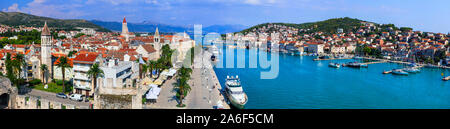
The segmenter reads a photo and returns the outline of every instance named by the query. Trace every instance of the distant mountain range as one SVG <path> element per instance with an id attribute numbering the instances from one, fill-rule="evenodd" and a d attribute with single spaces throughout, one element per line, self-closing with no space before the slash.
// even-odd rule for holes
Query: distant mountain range
<path id="1" fill-rule="evenodd" d="M 128 22 L 127 24 L 130 32 L 154 32 L 157 26 L 160 32 L 173 33 L 182 32 L 186 31 L 188 33 L 192 34 L 194 30 L 193 29 L 193 25 L 180 26 L 164 24 L 161 24 L 149 21 L 145 21 L 141 23 L 132 23 Z M 229 33 L 237 32 L 243 30 L 248 27 L 241 25 L 210 25 L 212 26 L 203 27 L 203 33 L 207 33 L 214 32 L 222 34 Z M 113 31 L 121 31 L 122 29 L 122 22 L 114 22 L 95 20 L 93 20 L 89 21 L 95 24 L 109 29 Z"/>
<path id="2" fill-rule="evenodd" d="M 55 28 L 63 30 L 75 30 L 77 26 L 78 27 L 89 28 L 94 28 L 98 31 L 104 32 L 108 32 L 111 31 L 102 27 L 92 23 L 86 20 L 74 19 L 59 19 L 44 17 L 27 14 L 19 12 L 0 12 L 0 24 L 2 24 L 10 26 L 17 26 L 21 25 L 28 26 L 40 27 L 44 26 L 44 23 L 47 22 L 48 26 L 51 28 Z"/>

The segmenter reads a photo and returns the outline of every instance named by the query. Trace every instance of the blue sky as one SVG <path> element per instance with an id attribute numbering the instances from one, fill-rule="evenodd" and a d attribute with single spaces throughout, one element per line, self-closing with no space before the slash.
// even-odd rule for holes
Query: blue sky
<path id="1" fill-rule="evenodd" d="M 121 21 L 125 15 L 128 22 L 139 22 L 148 21 L 165 24 L 180 25 L 202 24 L 205 26 L 217 24 L 239 24 L 249 26 L 269 22 L 277 22 L 300 23 L 317 21 L 340 17 L 350 17 L 380 23 L 392 23 L 398 26 L 405 26 L 412 27 L 416 30 L 438 32 L 446 33 L 450 32 L 450 1 L 446 0 L 1 0 L 0 9 L 3 11 L 18 11 L 32 14 L 42 16 L 65 19 L 79 19 L 111 21 Z"/>

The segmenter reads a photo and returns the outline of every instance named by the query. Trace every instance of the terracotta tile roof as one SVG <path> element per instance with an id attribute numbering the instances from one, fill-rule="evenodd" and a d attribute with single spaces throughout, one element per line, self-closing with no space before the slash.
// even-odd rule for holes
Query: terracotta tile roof
<path id="1" fill-rule="evenodd" d="M 15 48 L 23 48 L 27 47 L 27 45 L 17 44 L 12 44 L 11 46 Z"/>
<path id="2" fill-rule="evenodd" d="M 76 56 L 73 61 L 75 62 L 73 63 L 78 63 L 93 64 L 98 55 L 98 54 L 93 52 L 91 53 L 81 53 Z"/>
<path id="3" fill-rule="evenodd" d="M 59 57 L 66 56 L 65 54 L 61 53 L 52 53 L 51 55 L 55 57 Z"/>
<path id="4" fill-rule="evenodd" d="M 47 36 L 51 35 L 47 25 L 47 23 L 46 21 L 42 31 L 41 35 L 46 36 Z"/>
<path id="5" fill-rule="evenodd" d="M 32 51 L 30 50 L 26 50 L 25 55 L 26 55 Z"/>
<path id="6" fill-rule="evenodd" d="M 152 46 L 148 44 L 144 45 L 141 46 L 149 53 L 151 53 L 156 52 L 155 48 Z"/>

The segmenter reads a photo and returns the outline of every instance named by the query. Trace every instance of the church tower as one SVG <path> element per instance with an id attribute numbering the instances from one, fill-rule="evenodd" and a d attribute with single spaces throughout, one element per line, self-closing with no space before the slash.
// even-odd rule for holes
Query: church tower
<path id="1" fill-rule="evenodd" d="M 160 42 L 160 37 L 158 28 L 157 27 L 154 35 L 154 47 L 158 53 L 159 53 L 162 47 L 161 43 Z"/>
<path id="2" fill-rule="evenodd" d="M 156 27 L 155 34 L 154 36 L 153 34 L 153 48 L 155 48 L 156 52 L 157 54 L 158 52 L 158 59 L 161 53 L 161 46 L 162 48 L 161 43 L 161 37 L 159 36 L 159 32 L 158 27 Z"/>
<path id="3" fill-rule="evenodd" d="M 126 18 L 124 17 L 122 25 L 122 31 L 121 36 L 124 36 L 125 37 L 127 42 L 129 41 L 129 34 L 127 25 Z"/>
<path id="4" fill-rule="evenodd" d="M 47 65 L 49 73 L 48 74 L 48 75 L 52 75 L 52 64 L 51 57 L 52 39 L 51 34 L 48 28 L 47 23 L 46 21 L 45 24 L 41 32 L 41 64 L 43 64 Z"/>

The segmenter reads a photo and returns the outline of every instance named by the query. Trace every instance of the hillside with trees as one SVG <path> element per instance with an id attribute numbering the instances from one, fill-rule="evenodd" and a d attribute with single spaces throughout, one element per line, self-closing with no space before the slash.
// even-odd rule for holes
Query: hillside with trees
<path id="1" fill-rule="evenodd" d="M 50 28 L 58 30 L 77 30 L 77 27 L 86 28 L 93 28 L 100 32 L 110 32 L 110 30 L 106 29 L 91 22 L 86 20 L 72 19 L 57 19 L 51 18 L 32 15 L 19 12 L 0 12 L 0 24 L 2 24 L 10 26 L 15 26 L 42 27 L 46 21 Z"/>
<path id="2" fill-rule="evenodd" d="M 305 33 L 318 32 L 323 32 L 327 34 L 336 33 L 336 32 L 338 28 L 342 28 L 345 32 L 355 31 L 362 25 L 361 22 L 366 22 L 362 20 L 345 17 L 346 18 L 339 18 L 329 19 L 324 21 L 305 23 L 300 24 L 286 23 L 268 23 L 260 24 L 244 30 L 240 32 L 243 33 L 247 33 L 257 28 L 262 28 L 260 27 L 266 26 L 270 24 L 287 26 L 288 27 L 293 27 L 304 31 L 301 31 Z"/>

